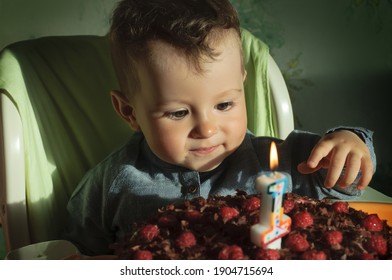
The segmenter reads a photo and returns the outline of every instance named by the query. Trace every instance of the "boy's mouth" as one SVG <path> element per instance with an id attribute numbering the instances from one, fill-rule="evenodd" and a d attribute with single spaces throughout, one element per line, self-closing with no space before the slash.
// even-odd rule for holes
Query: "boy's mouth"
<path id="1" fill-rule="evenodd" d="M 206 147 L 204 147 L 192 149 L 190 151 L 193 153 L 202 155 L 206 155 L 211 153 L 215 151 L 218 147 L 218 145 L 214 145 L 216 146 Z"/>

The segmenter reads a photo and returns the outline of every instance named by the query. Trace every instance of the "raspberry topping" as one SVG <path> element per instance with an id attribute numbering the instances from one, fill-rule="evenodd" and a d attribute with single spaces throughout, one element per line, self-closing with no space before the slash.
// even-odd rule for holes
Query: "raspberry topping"
<path id="1" fill-rule="evenodd" d="M 349 207 L 348 203 L 343 201 L 337 201 L 332 204 L 333 211 L 336 213 L 348 213 Z"/>
<path id="2" fill-rule="evenodd" d="M 278 260 L 280 259 L 280 255 L 278 250 L 270 249 L 258 249 L 255 254 L 255 259 L 262 260 Z"/>
<path id="3" fill-rule="evenodd" d="M 324 251 L 311 250 L 304 252 L 302 255 L 302 259 L 305 260 L 326 260 L 327 258 L 327 256 Z"/>
<path id="4" fill-rule="evenodd" d="M 153 256 L 151 252 L 147 250 L 138 250 L 134 255 L 134 259 L 137 260 L 152 260 L 153 258 Z"/>
<path id="5" fill-rule="evenodd" d="M 343 240 L 343 236 L 342 232 L 336 230 L 333 230 L 326 232 L 324 236 L 326 243 L 332 246 L 340 244 Z"/>
<path id="6" fill-rule="evenodd" d="M 149 225 L 144 226 L 138 233 L 141 238 L 147 241 L 151 241 L 156 237 L 159 235 L 159 230 L 158 226 L 151 224 L 147 224 Z"/>
<path id="7" fill-rule="evenodd" d="M 296 213 L 293 217 L 293 224 L 294 228 L 300 228 L 304 229 L 312 225 L 313 225 L 313 219 L 312 215 L 309 212 L 305 211 L 304 211 Z"/>
<path id="8" fill-rule="evenodd" d="M 158 219 L 158 224 L 163 227 L 171 227 L 175 226 L 177 222 L 177 218 L 173 215 L 171 214 L 167 214 L 162 216 Z"/>
<path id="9" fill-rule="evenodd" d="M 293 210 L 295 206 L 295 202 L 293 200 L 285 199 L 283 203 L 284 211 L 285 214 L 289 213 Z"/>
<path id="10" fill-rule="evenodd" d="M 243 209 L 249 212 L 251 212 L 260 209 L 260 201 L 259 197 L 251 197 L 253 198 L 246 199 L 243 204 Z"/>
<path id="11" fill-rule="evenodd" d="M 362 221 L 362 224 L 367 230 L 377 232 L 382 230 L 383 228 L 383 223 L 381 219 L 379 218 L 377 214 L 369 214 L 371 215 L 367 215 Z"/>
<path id="12" fill-rule="evenodd" d="M 195 222 L 200 220 L 202 216 L 200 212 L 197 210 L 189 210 L 184 213 L 184 217 L 187 221 L 194 222 Z"/>
<path id="13" fill-rule="evenodd" d="M 239 215 L 239 211 L 235 208 L 224 206 L 226 207 L 221 208 L 220 213 L 223 220 L 226 221 L 230 220 Z"/>
<path id="14" fill-rule="evenodd" d="M 197 242 L 195 237 L 193 233 L 189 231 L 179 234 L 181 235 L 175 241 L 177 246 L 183 248 L 189 248 L 195 246 Z"/>
<path id="15" fill-rule="evenodd" d="M 298 233 L 293 233 L 288 236 L 285 241 L 285 246 L 291 250 L 295 252 L 303 252 L 307 250 L 310 246 L 308 242 L 305 237 Z"/>
<path id="16" fill-rule="evenodd" d="M 387 243 L 385 239 L 380 235 L 374 235 L 370 237 L 370 238 L 365 244 L 367 249 L 371 252 L 377 253 L 377 254 L 381 255 L 385 255 L 387 252 Z"/>
<path id="17" fill-rule="evenodd" d="M 244 256 L 242 248 L 236 245 L 232 245 L 230 246 L 226 246 L 219 252 L 218 259 L 221 260 L 243 260 L 244 258 Z"/>

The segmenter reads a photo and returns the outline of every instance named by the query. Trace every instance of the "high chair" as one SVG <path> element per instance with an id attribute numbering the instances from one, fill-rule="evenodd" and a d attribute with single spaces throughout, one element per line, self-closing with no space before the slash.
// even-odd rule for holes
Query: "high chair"
<path id="1" fill-rule="evenodd" d="M 109 91 L 118 87 L 111 63 L 107 38 L 98 36 L 55 36 L 19 42 L 6 47 L 0 54 L 0 181 L 1 216 L 7 251 L 40 242 L 59 239 L 66 213 L 66 206 L 68 199 L 84 173 L 95 165 L 112 151 L 127 141 L 131 133 L 129 129 L 117 116 L 112 108 Z M 267 46 L 247 31 L 243 29 L 243 47 L 247 76 L 245 83 L 245 90 L 248 115 L 248 128 L 257 135 L 265 135 L 284 138 L 294 129 L 292 109 L 288 92 L 282 75 L 273 59 L 269 54 Z"/>

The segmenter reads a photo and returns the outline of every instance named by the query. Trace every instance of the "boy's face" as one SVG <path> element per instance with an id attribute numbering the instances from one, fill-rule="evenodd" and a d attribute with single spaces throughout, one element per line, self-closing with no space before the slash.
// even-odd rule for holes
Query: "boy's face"
<path id="1" fill-rule="evenodd" d="M 244 75 L 241 69 L 242 63 L 240 50 L 236 39 L 231 35 L 225 38 L 215 46 L 221 53 L 215 61 L 201 62 L 203 72 L 198 74 L 179 51 L 167 44 L 159 41 L 151 43 L 152 57 L 148 62 L 140 63 L 139 74 L 141 85 L 141 91 L 135 94 L 130 103 L 132 107 L 132 115 L 130 123 L 141 130 L 154 154 L 164 161 L 193 170 L 203 172 L 214 169 L 242 143 L 247 128 L 245 99 L 243 85 Z"/>

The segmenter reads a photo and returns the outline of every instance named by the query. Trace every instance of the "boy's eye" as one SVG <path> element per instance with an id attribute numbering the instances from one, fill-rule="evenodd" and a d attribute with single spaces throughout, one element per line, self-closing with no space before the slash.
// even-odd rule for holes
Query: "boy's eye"
<path id="1" fill-rule="evenodd" d="M 225 102 L 217 104 L 216 107 L 217 110 L 224 111 L 228 110 L 233 106 L 233 102 L 227 101 L 229 102 Z"/>
<path id="2" fill-rule="evenodd" d="M 165 114 L 169 119 L 179 120 L 184 118 L 188 113 L 188 110 L 178 110 L 180 111 L 169 112 Z"/>

